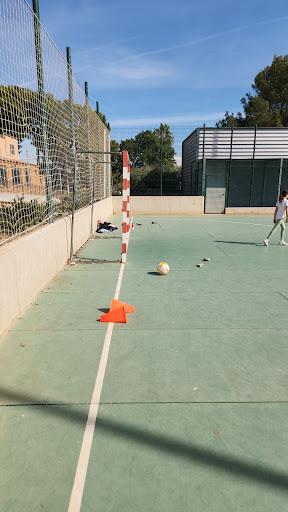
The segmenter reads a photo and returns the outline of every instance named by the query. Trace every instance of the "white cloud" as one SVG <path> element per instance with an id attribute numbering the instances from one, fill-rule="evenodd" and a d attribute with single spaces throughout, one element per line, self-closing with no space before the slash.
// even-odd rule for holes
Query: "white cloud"
<path id="1" fill-rule="evenodd" d="M 133 52 L 125 47 L 117 46 L 103 48 L 103 52 L 97 55 L 97 68 L 91 61 L 90 55 L 83 54 L 76 59 L 76 73 L 89 75 L 90 82 L 94 82 L 96 87 L 117 88 L 126 87 L 133 84 L 133 87 L 138 86 L 157 86 L 163 79 L 172 78 L 174 74 L 171 65 L 167 62 L 162 62 L 157 59 L 139 58 L 133 58 Z"/>
<path id="2" fill-rule="evenodd" d="M 224 111 L 210 114 L 200 113 L 182 115 L 174 116 L 150 117 L 146 118 L 130 119 L 119 119 L 111 120 L 110 122 L 112 129 L 118 127 L 133 127 L 150 126 L 159 125 L 160 123 L 173 124 L 187 124 L 212 121 L 217 121 L 225 115 Z"/>
<path id="3" fill-rule="evenodd" d="M 131 85 L 134 87 L 153 87 L 157 86 L 165 81 L 169 78 L 171 83 L 177 82 L 179 87 L 187 86 L 187 81 L 189 74 L 186 69 L 184 73 L 167 59 L 161 59 L 161 55 L 174 50 L 179 50 L 210 41 L 229 35 L 242 32 L 259 26 L 263 26 L 288 21 L 288 15 L 273 19 L 260 21 L 253 23 L 236 27 L 209 35 L 190 41 L 169 46 L 137 53 L 126 46 L 122 44 L 128 42 L 130 38 L 114 41 L 105 45 L 78 52 L 76 54 L 76 72 L 79 73 L 89 75 L 89 80 L 95 84 L 99 88 L 119 89 Z M 235 80 L 220 83 L 211 80 L 207 81 L 199 79 L 201 83 L 194 82 L 189 78 L 189 88 L 221 88 L 247 86 L 247 81 Z M 97 68 L 91 61 L 91 55 L 95 52 L 97 55 Z"/>
<path id="4" fill-rule="evenodd" d="M 277 23 L 283 21 L 288 21 L 288 16 L 285 16 L 273 19 L 261 21 L 237 27 L 224 31 L 217 33 L 184 43 L 181 43 L 149 51 L 144 52 L 130 57 L 136 59 L 144 57 L 149 55 L 153 55 L 165 53 L 169 52 L 173 50 L 180 49 L 191 46 L 203 43 L 204 42 L 222 37 L 228 35 L 241 32 L 259 26 L 272 24 Z"/>
<path id="5" fill-rule="evenodd" d="M 116 41 L 112 41 L 106 44 L 101 45 L 93 47 L 88 47 L 84 49 L 76 51 L 73 56 L 84 56 L 84 57 L 92 53 L 96 53 L 97 57 L 98 57 L 100 51 L 105 52 L 112 48 L 118 47 L 124 43 L 125 43 L 138 39 L 135 37 L 131 37 L 127 38 L 123 38 L 121 39 Z"/>
<path id="6" fill-rule="evenodd" d="M 119 64 L 113 64 L 102 67 L 102 74 L 108 76 L 120 79 L 125 81 L 143 81 L 170 76 L 171 72 L 168 66 L 164 64 L 154 64 L 147 62 L 137 61 L 132 64 L 123 66 Z"/>

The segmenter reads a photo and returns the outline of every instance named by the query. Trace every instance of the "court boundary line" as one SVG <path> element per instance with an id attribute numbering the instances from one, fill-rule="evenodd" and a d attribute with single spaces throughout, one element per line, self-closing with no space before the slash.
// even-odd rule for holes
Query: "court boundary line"
<path id="1" fill-rule="evenodd" d="M 199 400 L 191 401 L 136 401 L 125 402 L 123 401 L 113 402 L 100 402 L 96 405 L 107 405 L 111 406 L 116 405 L 128 405 L 126 406 L 135 405 L 161 405 L 196 404 L 249 404 L 288 404 L 288 397 L 287 400 L 267 400 L 245 401 L 246 400 L 233 401 L 229 400 L 225 401 L 203 401 Z M 44 402 L 38 403 L 23 403 L 19 402 L 14 404 L 0 404 L 0 408 L 39 407 L 63 407 L 80 406 L 91 405 L 86 402 L 70 402 L 64 403 L 60 402 L 54 403 L 48 403 Z"/>
<path id="2" fill-rule="evenodd" d="M 111 341 L 114 325 L 114 323 L 108 323 L 107 329 L 95 383 L 90 404 L 87 420 L 78 461 L 72 490 L 69 503 L 68 512 L 80 512 L 85 483 L 92 445 L 99 405 L 103 384 L 108 358 Z M 118 301 L 122 281 L 125 264 L 122 262 L 120 269 L 114 298 Z"/>
<path id="3" fill-rule="evenodd" d="M 74 481 L 70 497 L 68 512 L 80 512 L 90 456 L 91 452 L 98 411 L 100 403 L 100 400 L 108 358 L 114 325 L 112 322 L 108 324 L 97 374 L 91 400 L 85 429 L 75 474 Z M 114 296 L 115 300 L 119 299 L 120 292 L 125 265 L 125 263 L 121 263 L 118 279 Z M 127 248 L 130 236 L 130 231 L 129 231 L 127 243 Z M 132 216 L 131 222 L 132 224 L 133 217 Z"/>
<path id="4" fill-rule="evenodd" d="M 240 224 L 258 226 L 272 227 L 272 222 L 268 225 L 260 223 L 243 222 L 239 221 L 230 221 L 210 220 L 205 220 L 204 218 L 192 219 L 183 218 L 181 221 L 191 221 L 191 220 L 195 222 L 200 221 L 209 222 L 207 223 L 211 222 L 212 223 L 217 222 L 228 224 L 226 223 Z"/>

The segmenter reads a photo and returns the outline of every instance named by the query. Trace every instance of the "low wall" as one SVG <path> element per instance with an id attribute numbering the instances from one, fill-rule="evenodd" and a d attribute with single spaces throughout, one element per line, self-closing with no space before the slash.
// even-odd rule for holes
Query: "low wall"
<path id="1" fill-rule="evenodd" d="M 274 211 L 275 211 L 275 207 L 230 207 L 225 209 L 225 214 L 228 215 L 261 215 L 266 214 L 273 215 Z"/>
<path id="2" fill-rule="evenodd" d="M 71 215 L 57 220 L 52 224 L 48 224 L 0 247 L 0 337 L 7 331 L 37 297 L 42 290 L 46 288 L 53 279 L 64 267 L 70 256 L 71 224 Z M 90 236 L 91 216 L 91 207 L 87 207 L 75 213 L 74 252 L 78 250 Z M 94 204 L 93 219 L 93 228 L 96 229 L 98 218 L 108 219 L 113 213 L 112 196 Z"/>
<path id="3" fill-rule="evenodd" d="M 130 214 L 133 215 L 200 215 L 204 213 L 204 198 L 200 196 L 130 196 Z M 113 196 L 113 208 L 114 214 L 121 214 L 122 210 L 122 198 L 117 196 Z"/>

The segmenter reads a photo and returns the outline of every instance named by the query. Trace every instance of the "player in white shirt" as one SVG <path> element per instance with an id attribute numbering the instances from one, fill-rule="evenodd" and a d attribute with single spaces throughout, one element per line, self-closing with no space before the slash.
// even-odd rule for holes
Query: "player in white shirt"
<path id="1" fill-rule="evenodd" d="M 267 246 L 269 245 L 269 239 L 280 226 L 281 230 L 281 238 L 279 244 L 282 245 L 288 245 L 283 239 L 285 230 L 286 229 L 285 222 L 288 223 L 288 191 L 286 189 L 282 191 L 278 201 L 277 201 L 275 210 L 274 215 L 274 226 L 268 236 L 264 241 L 264 245 Z"/>

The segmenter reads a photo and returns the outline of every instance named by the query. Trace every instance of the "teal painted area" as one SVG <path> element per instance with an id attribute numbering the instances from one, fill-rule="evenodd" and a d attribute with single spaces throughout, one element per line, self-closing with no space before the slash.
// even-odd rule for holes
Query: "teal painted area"
<path id="1" fill-rule="evenodd" d="M 40 295 L 37 300 L 16 324 L 13 331 L 51 331 L 90 330 L 99 329 L 104 331 L 106 328 L 104 324 L 99 323 L 100 316 L 104 313 L 99 310 L 109 308 L 112 296 L 114 296 L 120 265 L 114 264 L 109 264 L 110 267 L 103 276 L 103 265 L 99 264 L 91 265 L 80 265 L 76 270 L 77 265 L 61 273 L 45 292 Z"/>
<path id="2" fill-rule="evenodd" d="M 280 329 L 274 331 L 241 329 L 195 329 L 146 330 L 139 335 L 139 331 L 114 333 L 102 397 L 102 402 L 136 403 L 141 402 L 229 402 L 286 401 L 288 394 L 287 369 L 288 353 L 287 336 L 283 336 Z"/>
<path id="3" fill-rule="evenodd" d="M 135 230 L 131 232 L 127 264 L 125 268 L 120 298 L 135 306 L 136 312 L 128 316 L 128 325 L 115 325 L 86 485 L 82 511 L 115 510 L 160 511 L 267 511 L 285 509 L 287 500 L 286 448 L 282 452 L 282 445 L 286 443 L 288 350 L 285 329 L 288 306 L 285 277 L 287 269 L 288 252 L 278 246 L 276 236 L 269 248 L 264 247 L 263 240 L 271 228 L 271 217 L 228 217 L 220 216 L 169 218 L 135 217 Z M 156 266 L 162 260 L 170 264 L 170 273 L 166 276 L 156 275 Z M 195 267 L 205 256 L 212 259 L 201 269 Z"/>
<path id="4" fill-rule="evenodd" d="M 129 262 L 128 269 L 143 267 L 149 271 L 156 271 L 157 262 L 167 260 L 172 270 L 196 270 L 196 264 L 201 262 L 203 257 L 211 257 L 211 263 L 205 265 L 205 271 L 210 271 L 211 266 L 217 263 L 217 269 L 236 269 L 241 268 L 250 269 L 275 270 L 286 269 L 287 256 L 284 251 L 280 252 L 278 246 L 281 234 L 277 232 L 271 240 L 271 245 L 268 252 L 263 243 L 273 224 L 271 216 L 255 217 L 213 215 L 205 217 L 173 217 L 168 221 L 167 217 L 151 218 L 159 223 L 152 226 L 150 218 L 141 218 L 142 226 L 136 226 L 132 234 L 129 250 Z M 286 237 L 288 242 L 288 230 Z"/>
<path id="5" fill-rule="evenodd" d="M 257 329 L 261 328 L 274 329 L 281 326 L 281 319 L 285 318 L 288 312 L 288 300 L 279 293 L 246 293 L 242 292 L 212 293 L 201 293 L 201 301 L 197 292 L 183 292 L 179 301 L 176 295 L 151 294 L 149 297 L 145 294 L 125 291 L 124 286 L 119 298 L 135 307 L 136 313 L 128 317 L 127 325 L 119 324 L 115 325 L 115 330 L 170 329 L 180 329 L 242 328 Z"/>
<path id="6" fill-rule="evenodd" d="M 287 461 L 288 451 L 286 439 L 287 435 L 288 405 L 266 404 L 140 404 L 128 405 L 101 406 L 95 435 L 81 511 L 89 512 L 127 510 L 143 512 L 154 510 L 158 512 L 186 511 L 190 510 L 214 512 L 232 511 L 267 512 L 274 510 L 285 510 L 287 506 L 287 488 L 288 480 Z M 215 430 L 221 433 L 216 436 Z"/>
<path id="7" fill-rule="evenodd" d="M 121 249 L 122 245 L 121 238 L 112 237 L 112 236 L 102 239 L 99 237 L 90 240 L 81 251 L 77 258 L 82 261 L 96 260 L 105 261 L 121 261 Z"/>
<path id="8" fill-rule="evenodd" d="M 104 333 L 96 330 L 49 330 L 43 331 L 39 330 L 33 331 L 13 331 L 6 338 L 1 346 L 0 405 L 9 404 L 20 404 L 47 403 L 51 404 L 66 403 L 86 403 L 90 401 L 91 395 L 95 380 L 103 345 Z"/>
<path id="9" fill-rule="evenodd" d="M 135 313 L 127 315 L 127 324 L 114 324 L 112 339 L 86 481 L 81 512 L 158 511 L 265 512 L 286 510 L 288 485 L 287 454 L 288 391 L 287 386 L 288 348 L 285 322 L 288 314 L 288 294 L 286 280 L 288 261 L 288 248 L 279 246 L 277 233 L 268 248 L 262 244 L 272 226 L 272 217 L 211 216 L 199 217 L 136 217 L 131 235 L 119 299 L 135 306 Z M 88 412 L 107 328 L 99 319 L 114 295 L 120 269 L 117 263 L 77 263 L 73 266 L 67 266 L 40 296 L 0 344 L 0 472 L 1 512 L 67 511 Z M 113 261 L 122 241 L 112 237 L 89 241 L 78 256 Z M 161 260 L 170 264 L 170 273 L 166 276 L 156 275 L 156 267 Z M 212 258 L 202 269 L 195 266 L 206 257 Z"/>
<path id="10" fill-rule="evenodd" d="M 142 272 L 135 270 L 125 271 L 125 277 L 122 287 L 122 294 L 125 294 L 132 289 L 136 282 L 142 293 L 151 293 L 151 288 L 153 285 L 153 293 L 163 293 L 168 294 L 187 293 L 196 294 L 200 292 L 205 294 L 234 293 L 252 293 L 263 292 L 263 284 L 265 281 L 265 291 L 272 292 L 285 291 L 287 287 L 283 274 L 283 270 L 277 268 L 269 272 L 263 269 L 259 269 L 256 273 L 252 268 L 244 271 L 240 269 L 224 268 L 218 269 L 222 262 L 216 262 L 213 257 L 213 262 L 207 263 L 202 269 L 194 268 L 185 272 L 185 284 L 182 279 L 183 275 L 183 270 L 176 270 L 172 267 L 168 276 L 157 276 L 155 269 L 149 274 L 146 269 Z"/>
<path id="11" fill-rule="evenodd" d="M 99 309 L 108 308 L 115 291 L 120 265 L 85 265 L 77 264 L 64 269 L 16 324 L 13 329 L 0 343 L 0 511 L 31 512 L 43 510 L 58 512 L 67 512 L 90 403 L 103 346 L 107 325 L 98 323 L 103 312 Z"/>
<path id="12" fill-rule="evenodd" d="M 0 510 L 4 512 L 36 512 L 44 510 L 57 512 L 67 511 L 75 474 L 75 467 L 78 460 L 88 409 L 86 405 L 68 406 L 42 406 L 0 407 L 0 468 L 1 473 L 0 484 Z"/>
<path id="13" fill-rule="evenodd" d="M 85 244 L 77 254 L 76 260 L 86 261 L 97 260 L 105 262 L 114 261 L 121 261 L 122 239 L 122 217 L 114 215 L 109 219 L 100 219 L 103 221 L 107 221 L 117 228 L 114 231 L 106 233 L 94 233 L 92 238 Z"/>

